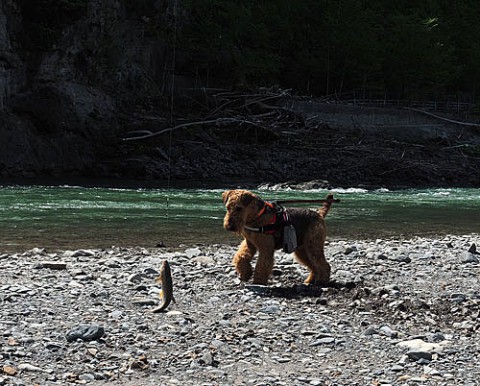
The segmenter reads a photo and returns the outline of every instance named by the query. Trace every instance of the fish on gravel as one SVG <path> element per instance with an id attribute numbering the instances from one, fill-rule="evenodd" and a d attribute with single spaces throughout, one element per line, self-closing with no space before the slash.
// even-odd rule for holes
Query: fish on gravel
<path id="1" fill-rule="evenodd" d="M 156 313 L 165 311 L 172 301 L 176 303 L 173 293 L 173 281 L 171 273 L 171 269 L 169 264 L 167 260 L 164 260 L 161 267 L 159 276 L 156 278 L 156 282 L 161 285 L 162 288 L 159 295 L 162 300 L 161 305 L 151 310 L 151 312 Z"/>

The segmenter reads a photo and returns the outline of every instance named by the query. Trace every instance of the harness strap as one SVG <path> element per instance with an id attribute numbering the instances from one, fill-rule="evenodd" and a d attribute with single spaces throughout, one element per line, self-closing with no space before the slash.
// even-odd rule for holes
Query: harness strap
<path id="1" fill-rule="evenodd" d="M 278 227 L 275 220 L 275 223 L 269 224 L 259 227 L 254 227 L 244 226 L 244 229 L 246 229 L 253 232 L 260 233 L 267 233 L 265 234 L 271 233 L 277 229 Z"/>
<path id="2" fill-rule="evenodd" d="M 280 228 L 282 221 L 283 216 L 278 215 L 285 212 L 281 206 L 279 210 L 275 205 L 269 202 L 265 202 L 264 206 L 262 208 L 258 213 L 256 217 L 257 218 L 264 214 L 268 207 L 275 210 L 273 218 L 270 223 L 259 227 L 254 227 L 244 226 L 244 229 L 248 230 L 252 232 L 268 234 L 273 234 L 276 230 Z"/>
<path id="3" fill-rule="evenodd" d="M 258 213 L 256 217 L 258 218 L 259 217 L 264 214 L 266 210 L 268 207 L 272 209 L 274 209 L 274 205 L 271 203 L 265 201 L 264 204 L 264 205 L 260 211 Z"/>

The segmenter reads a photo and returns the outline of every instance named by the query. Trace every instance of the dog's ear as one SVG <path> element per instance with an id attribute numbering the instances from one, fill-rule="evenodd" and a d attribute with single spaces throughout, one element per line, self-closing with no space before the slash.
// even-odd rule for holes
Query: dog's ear
<path id="1" fill-rule="evenodd" d="M 222 199 L 224 204 L 226 204 L 232 192 L 232 190 L 227 190 L 222 193 Z"/>
<path id="2" fill-rule="evenodd" d="M 242 205 L 246 206 L 250 205 L 253 201 L 260 201 L 260 198 L 252 192 L 246 191 L 241 195 L 241 200 L 240 200 Z"/>

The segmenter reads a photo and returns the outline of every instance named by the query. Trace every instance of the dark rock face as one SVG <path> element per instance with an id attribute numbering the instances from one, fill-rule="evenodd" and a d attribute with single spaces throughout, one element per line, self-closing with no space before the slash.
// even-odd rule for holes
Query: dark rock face
<path id="1" fill-rule="evenodd" d="M 1 172 L 5 176 L 33 176 L 41 174 L 58 175 L 65 173 L 80 174 L 92 168 L 101 151 L 106 151 L 116 140 L 114 135 L 115 129 L 111 124 L 113 117 L 113 100 L 97 90 L 73 83 L 60 82 L 47 84 L 33 88 L 32 90 L 17 96 L 11 104 L 12 111 L 3 115 L 0 130 L 0 138 L 4 144 L 8 144 L 0 155 L 0 164 L 4 165 Z"/>
<path id="2" fill-rule="evenodd" d="M 41 37 L 35 36 L 34 24 L 26 10 L 27 5 L 20 1 L 11 1 L 0 8 L 0 139 L 2 150 L 0 154 L 0 175 L 6 177 L 50 175 L 101 175 L 107 173 L 101 166 L 102 160 L 107 158 L 118 144 L 119 113 L 122 108 L 123 99 L 117 96 L 124 94 L 131 83 L 141 84 L 131 74 L 143 72 L 138 68 L 128 66 L 128 59 L 145 48 L 132 44 L 135 49 L 128 52 L 127 59 L 105 62 L 115 48 L 122 57 L 122 47 L 117 46 L 127 33 L 127 26 L 121 19 L 121 11 L 114 1 L 101 2 L 95 1 L 89 2 L 83 13 L 73 20 L 71 25 L 62 25 L 50 31 L 55 36 L 50 44 L 39 42 Z M 136 33 L 128 32 L 134 38 Z M 41 48 L 32 44 L 41 44 Z M 121 72 L 128 68 L 128 73 Z"/>

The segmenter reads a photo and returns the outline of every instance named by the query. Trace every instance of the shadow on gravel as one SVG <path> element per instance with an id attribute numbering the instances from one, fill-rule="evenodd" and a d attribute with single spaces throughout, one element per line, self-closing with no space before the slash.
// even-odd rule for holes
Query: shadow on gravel
<path id="1" fill-rule="evenodd" d="M 357 287 L 358 283 L 352 282 L 339 282 L 333 281 L 326 287 L 315 286 L 302 284 L 289 286 L 269 286 L 250 284 L 245 285 L 246 289 L 260 296 L 269 297 L 291 298 L 314 297 L 322 297 L 325 288 L 331 288 L 340 290 L 343 289 L 353 289 Z"/>

